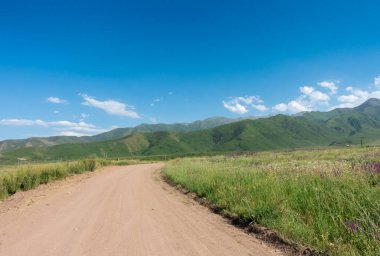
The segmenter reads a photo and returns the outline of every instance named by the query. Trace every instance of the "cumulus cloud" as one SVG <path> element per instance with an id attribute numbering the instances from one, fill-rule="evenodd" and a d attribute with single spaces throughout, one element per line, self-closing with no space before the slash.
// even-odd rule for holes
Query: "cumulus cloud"
<path id="1" fill-rule="evenodd" d="M 316 83 L 320 86 L 329 90 L 330 92 L 330 94 L 336 94 L 338 90 L 337 82 L 338 83 L 340 82 L 325 81 L 321 81 L 323 82 Z"/>
<path id="2" fill-rule="evenodd" d="M 286 112 L 288 109 L 288 105 L 284 103 L 281 103 L 276 105 L 273 107 L 273 111 L 274 110 L 277 112 Z"/>
<path id="3" fill-rule="evenodd" d="M 318 110 L 331 110 L 337 108 L 351 108 L 359 105 L 371 98 L 376 98 L 380 99 L 380 76 L 374 78 L 373 86 L 366 89 L 359 89 L 352 86 L 348 86 L 345 93 L 338 93 L 340 81 L 322 81 L 317 83 L 316 86 L 305 86 L 299 87 L 299 95 L 284 102 L 275 105 L 271 108 L 274 113 L 286 113 L 295 114 L 301 112 L 306 112 Z M 228 102 L 223 101 L 224 107 L 233 112 L 240 114 L 248 113 L 251 108 L 261 111 L 267 111 L 268 109 L 259 97 L 251 96 L 247 96 L 245 97 L 240 97 L 230 98 Z"/>
<path id="4" fill-rule="evenodd" d="M 341 102 L 352 103 L 358 101 L 359 97 L 355 95 L 351 94 L 352 95 L 342 95 L 337 98 L 338 101 Z"/>
<path id="5" fill-rule="evenodd" d="M 269 109 L 262 103 L 264 103 L 259 96 L 246 96 L 244 97 L 230 97 L 230 101 L 223 101 L 223 104 L 225 108 L 232 112 L 240 115 L 245 114 L 249 112 L 250 108 L 252 108 L 258 111 L 263 112 L 267 111 Z"/>
<path id="6" fill-rule="evenodd" d="M 111 115 L 123 116 L 131 118 L 141 118 L 139 114 L 133 110 L 135 108 L 124 103 L 113 100 L 100 101 L 96 99 L 85 94 L 84 95 L 80 95 L 82 96 L 84 100 L 83 105 L 92 107 L 100 109 Z"/>
<path id="7" fill-rule="evenodd" d="M 297 99 L 292 100 L 287 103 L 282 103 L 275 105 L 272 109 L 276 112 L 288 112 L 292 114 L 301 112 L 312 111 L 315 107 L 320 106 L 324 106 L 329 105 L 329 101 L 331 100 L 330 96 L 310 86 L 304 86 L 299 88 L 301 95 L 296 98 Z"/>
<path id="8" fill-rule="evenodd" d="M 306 106 L 301 102 L 299 101 L 293 100 L 288 103 L 288 110 L 292 113 L 296 113 L 308 111 L 311 111 L 311 109 Z"/>
<path id="9" fill-rule="evenodd" d="M 337 105 L 329 109 L 342 108 L 350 108 L 355 107 L 363 103 L 367 100 L 371 98 L 380 98 L 380 90 L 375 90 L 373 91 L 369 90 L 355 89 L 354 87 L 350 86 L 345 89 L 347 90 L 348 94 L 338 96 L 336 100 L 340 103 Z"/>
<path id="10" fill-rule="evenodd" d="M 67 134 L 80 134 L 80 136 L 92 135 L 107 131 L 104 129 L 99 128 L 94 125 L 83 122 L 73 122 L 64 120 L 60 121 L 46 121 L 38 119 L 34 120 L 26 119 L 0 119 L 0 125 L 9 126 L 37 126 L 47 128 L 53 128 L 54 131 L 59 132 L 59 135 L 68 136 Z M 73 135 L 76 136 L 78 135 Z"/>
<path id="11" fill-rule="evenodd" d="M 58 97 L 50 96 L 52 97 L 47 98 L 46 101 L 50 103 L 59 104 L 68 104 L 68 101 L 60 98 Z"/>
<path id="12" fill-rule="evenodd" d="M 314 89 L 313 87 L 305 86 L 304 87 L 300 87 L 300 92 L 304 95 L 308 97 L 309 97 L 310 100 L 314 102 L 329 101 L 330 99 L 330 97 L 326 94 Z"/>
<path id="13" fill-rule="evenodd" d="M 244 106 L 237 102 L 227 102 L 223 101 L 223 104 L 225 108 L 234 113 L 239 114 L 245 114 L 249 112 L 246 106 Z"/>
<path id="14" fill-rule="evenodd" d="M 293 114 L 301 112 L 311 111 L 311 109 L 304 105 L 303 101 L 293 100 L 288 103 L 281 103 L 274 106 L 273 109 L 276 112 L 288 112 Z"/>

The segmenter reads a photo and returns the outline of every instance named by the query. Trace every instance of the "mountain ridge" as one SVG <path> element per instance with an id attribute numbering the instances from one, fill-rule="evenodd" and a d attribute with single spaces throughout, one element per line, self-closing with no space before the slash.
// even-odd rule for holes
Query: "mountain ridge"
<path id="1" fill-rule="evenodd" d="M 141 124 L 135 127 L 117 128 L 107 132 L 91 136 L 83 136 L 79 137 L 73 136 L 62 136 L 40 137 L 33 137 L 25 139 L 5 140 L 0 142 L 0 153 L 24 148 L 35 147 L 42 147 L 66 144 L 75 143 L 88 143 L 119 139 L 120 139 L 134 133 L 144 133 L 149 132 L 170 131 L 185 132 L 213 128 L 217 126 L 234 122 L 240 120 L 229 118 L 221 117 L 213 117 L 195 121 L 190 123 L 180 123 L 166 124 L 162 123 L 156 124 Z"/>
<path id="2" fill-rule="evenodd" d="M 170 154 L 220 152 L 243 151 L 259 151 L 268 150 L 291 149 L 306 147 L 325 147 L 333 145 L 360 145 L 362 139 L 371 143 L 380 142 L 380 100 L 376 99 L 365 103 L 355 108 L 343 110 L 339 109 L 326 112 L 312 112 L 306 113 L 301 116 L 290 116 L 281 114 L 267 118 L 250 119 L 234 122 L 209 129 L 186 132 L 163 131 L 150 133 L 133 133 L 123 138 L 109 141 L 86 143 L 66 144 L 54 146 L 37 148 L 25 148 L 10 152 L 3 153 L 0 160 L 9 161 L 18 157 L 25 157 L 32 160 L 53 160 L 62 159 L 66 160 L 87 157 L 103 157 L 144 156 Z"/>

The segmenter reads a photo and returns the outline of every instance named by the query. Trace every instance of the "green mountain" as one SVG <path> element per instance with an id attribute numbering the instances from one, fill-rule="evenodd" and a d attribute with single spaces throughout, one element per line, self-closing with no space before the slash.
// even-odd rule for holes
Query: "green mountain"
<path id="1" fill-rule="evenodd" d="M 115 140 L 90 143 L 68 144 L 35 149 L 29 148 L 3 153 L 0 160 L 9 161 L 18 157 L 25 157 L 32 160 L 47 160 L 70 159 L 99 156 L 118 157 L 138 155 L 156 155 L 186 153 L 224 152 L 237 151 L 255 151 L 309 147 L 315 147 L 335 145 L 360 144 L 362 137 L 368 145 L 368 142 L 375 143 L 380 140 L 380 100 L 372 99 L 357 107 L 350 109 L 338 109 L 328 112 L 311 112 L 296 116 L 277 115 L 272 117 L 252 120 L 245 120 L 220 126 L 210 129 L 187 132 L 169 132 L 133 133 L 123 138 Z"/>
<path id="2" fill-rule="evenodd" d="M 187 132 L 213 128 L 222 125 L 238 121 L 235 119 L 230 119 L 222 117 L 214 117 L 203 120 L 197 121 L 192 123 L 162 124 L 143 124 L 136 127 L 126 128 L 119 128 L 100 134 L 93 136 L 76 137 L 68 136 L 58 136 L 42 138 L 32 138 L 21 140 L 8 140 L 0 142 L 0 153 L 25 148 L 36 148 L 73 143 L 87 143 L 104 141 L 120 139 L 135 133 L 146 133 L 166 131 L 171 132 Z"/>

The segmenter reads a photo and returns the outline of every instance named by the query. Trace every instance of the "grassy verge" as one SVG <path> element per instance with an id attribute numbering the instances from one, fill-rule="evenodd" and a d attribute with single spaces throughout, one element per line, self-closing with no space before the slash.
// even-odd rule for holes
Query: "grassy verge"
<path id="1" fill-rule="evenodd" d="M 203 158 L 183 159 L 171 161 L 163 171 L 169 180 L 195 193 L 228 212 L 234 214 L 241 224 L 256 223 L 262 225 L 276 232 L 280 237 L 315 249 L 329 255 L 380 255 L 380 150 L 376 148 L 370 149 L 348 149 L 334 150 L 300 151 L 284 153 L 259 153 L 251 156 L 227 157 L 220 156 Z"/>
<path id="2" fill-rule="evenodd" d="M 94 171 L 98 167 L 113 165 L 126 165 L 142 163 L 140 160 L 120 160 L 92 159 L 90 160 L 85 160 L 70 162 L 56 163 L 42 164 L 20 165 L 4 167 L 0 171 L 0 200 L 14 194 L 19 191 L 26 191 L 35 188 L 41 184 L 46 184 L 51 181 L 65 178 L 71 175 Z"/>

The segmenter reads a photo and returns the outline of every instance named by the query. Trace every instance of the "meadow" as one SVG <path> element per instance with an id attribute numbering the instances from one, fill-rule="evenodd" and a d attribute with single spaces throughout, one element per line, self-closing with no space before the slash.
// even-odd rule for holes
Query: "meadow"
<path id="1" fill-rule="evenodd" d="M 172 160 L 167 164 L 164 173 L 168 180 L 205 199 L 220 209 L 226 214 L 233 217 L 235 221 L 244 226 L 253 225 L 258 225 L 266 227 L 275 232 L 281 238 L 313 249 L 323 254 L 332 255 L 380 255 L 380 148 L 345 148 L 341 149 L 314 150 L 285 152 L 266 152 L 243 155 L 232 154 L 223 156 L 202 157 Z"/>

